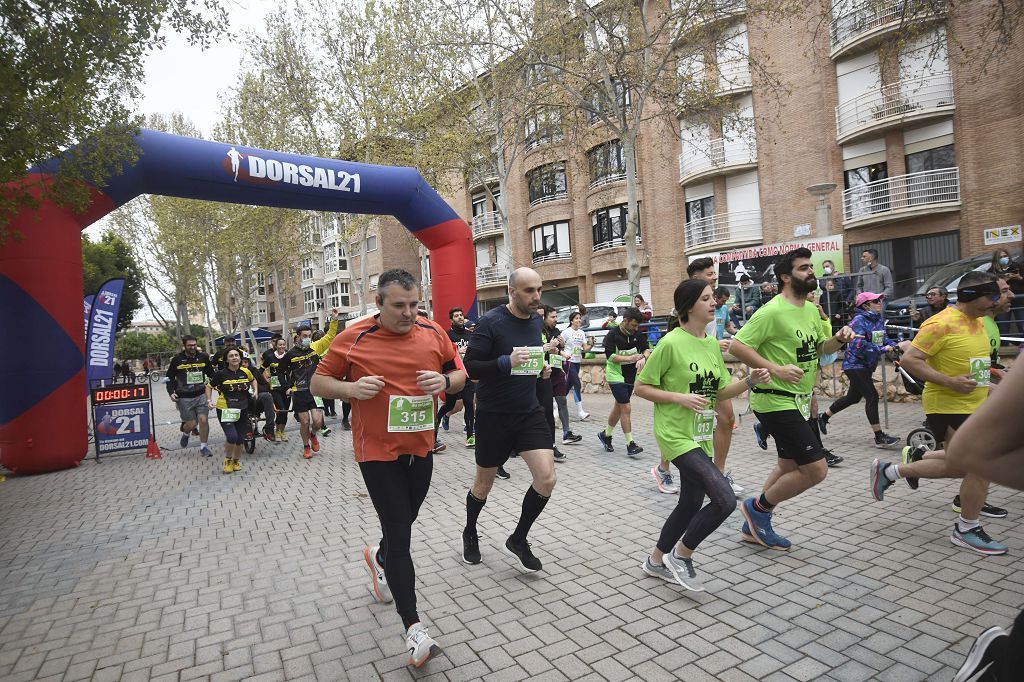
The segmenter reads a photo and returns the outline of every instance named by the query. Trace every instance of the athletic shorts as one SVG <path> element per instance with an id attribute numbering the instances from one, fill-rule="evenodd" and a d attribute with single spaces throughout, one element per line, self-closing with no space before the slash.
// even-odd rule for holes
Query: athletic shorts
<path id="1" fill-rule="evenodd" d="M 316 409 L 322 409 L 315 404 L 313 395 L 307 391 L 297 391 L 292 394 L 292 409 L 295 414 L 306 412 Z"/>
<path id="2" fill-rule="evenodd" d="M 200 416 L 208 416 L 209 410 L 208 403 L 205 394 L 201 394 L 193 397 L 183 397 L 179 396 L 176 403 L 180 418 L 183 423 L 193 421 L 197 421 Z"/>
<path id="3" fill-rule="evenodd" d="M 808 421 L 801 415 L 800 411 L 795 409 L 775 412 L 754 412 L 755 416 L 775 442 L 779 458 L 792 460 L 799 466 L 810 464 L 822 459 L 825 455 Z"/>
<path id="4" fill-rule="evenodd" d="M 933 433 L 936 438 L 938 446 L 942 446 L 945 441 L 947 432 L 947 428 L 955 430 L 959 429 L 964 423 L 970 415 L 964 414 L 933 413 L 935 414 L 926 414 L 926 420 L 927 428 Z"/>
<path id="5" fill-rule="evenodd" d="M 616 403 L 621 404 L 629 404 L 634 387 L 634 385 L 632 384 L 616 382 L 608 384 Z"/>
<path id="6" fill-rule="evenodd" d="M 512 452 L 519 453 L 535 450 L 552 450 L 554 446 L 553 435 L 549 427 L 543 408 L 539 407 L 531 412 L 522 414 L 512 414 L 477 412 L 475 427 L 476 440 L 475 455 L 477 465 L 484 468 L 493 468 L 501 466 L 506 462 Z"/>

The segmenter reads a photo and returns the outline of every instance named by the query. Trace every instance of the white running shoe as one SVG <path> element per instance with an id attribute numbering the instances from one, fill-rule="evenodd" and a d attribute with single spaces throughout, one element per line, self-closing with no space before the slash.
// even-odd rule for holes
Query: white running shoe
<path id="1" fill-rule="evenodd" d="M 674 483 L 670 471 L 663 471 L 656 465 L 651 469 L 651 473 L 655 480 L 659 491 L 665 494 L 677 494 L 680 490 Z"/>
<path id="2" fill-rule="evenodd" d="M 642 570 L 648 575 L 652 577 L 656 577 L 668 582 L 676 583 L 675 577 L 665 564 L 656 565 L 652 563 L 650 556 L 649 555 L 641 566 Z"/>
<path id="3" fill-rule="evenodd" d="M 745 489 L 734 482 L 731 471 L 727 471 L 725 476 L 729 483 L 734 494 L 739 494 L 744 493 Z"/>
<path id="4" fill-rule="evenodd" d="M 588 419 L 590 415 L 590 413 L 582 410 L 580 410 L 578 414 L 578 417 L 580 421 L 584 421 Z"/>
<path id="5" fill-rule="evenodd" d="M 693 567 L 692 560 L 682 558 L 675 555 L 675 550 L 663 556 L 663 563 L 670 571 L 680 585 L 688 590 L 695 591 L 704 591 L 704 588 Z"/>
<path id="6" fill-rule="evenodd" d="M 371 576 L 372 586 L 371 590 L 375 598 L 382 603 L 391 603 L 394 599 L 387 583 L 383 567 L 377 562 L 377 555 L 379 550 L 379 546 L 369 546 L 364 548 L 363 555 Z"/>
<path id="7" fill-rule="evenodd" d="M 405 636 L 407 649 L 409 653 L 409 665 L 419 668 L 430 658 L 439 655 L 442 650 L 436 641 L 429 636 L 425 627 L 420 623 L 414 623 L 408 630 Z"/>

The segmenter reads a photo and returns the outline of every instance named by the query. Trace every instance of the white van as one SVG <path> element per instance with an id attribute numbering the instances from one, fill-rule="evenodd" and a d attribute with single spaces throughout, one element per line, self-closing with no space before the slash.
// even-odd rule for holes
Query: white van
<path id="1" fill-rule="evenodd" d="M 594 352 L 601 352 L 604 338 L 607 333 L 606 329 L 601 328 L 610 313 L 614 311 L 620 323 L 623 312 L 626 308 L 631 307 L 631 303 L 611 301 L 607 302 L 584 303 L 587 313 L 590 331 L 585 325 L 584 329 L 588 337 L 593 338 L 595 346 Z M 561 307 L 556 309 L 556 327 L 561 331 L 569 327 L 569 315 L 579 308 L 575 305 Z"/>

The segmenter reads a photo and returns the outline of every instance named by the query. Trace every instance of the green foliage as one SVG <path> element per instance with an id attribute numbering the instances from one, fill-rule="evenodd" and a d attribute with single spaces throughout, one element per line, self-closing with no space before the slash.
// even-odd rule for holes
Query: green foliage
<path id="1" fill-rule="evenodd" d="M 126 332 L 117 334 L 115 342 L 115 357 L 120 360 L 127 359 L 133 360 L 142 359 L 149 356 L 176 352 L 179 348 L 180 344 L 168 334 L 149 334 L 142 332 Z"/>
<path id="2" fill-rule="evenodd" d="M 63 155 L 61 169 L 54 184 L 41 188 L 47 197 L 81 209 L 89 197 L 80 179 L 99 185 L 135 157 L 135 148 L 131 141 L 140 121 L 131 112 L 131 102 L 138 97 L 145 54 L 163 44 L 167 29 L 187 33 L 191 43 L 205 44 L 225 28 L 226 14 L 214 0 L 0 0 L 0 122 L 0 186 L 23 178 L 28 168 Z M 8 237 L 6 226 L 17 210 L 34 203 L 29 186 L 12 186 L 0 195 L 0 245 Z"/>
<path id="3" fill-rule="evenodd" d="M 117 328 L 120 332 L 129 326 L 135 314 L 142 306 L 142 291 L 143 283 L 142 272 L 134 258 L 129 247 L 122 239 L 111 232 L 107 232 L 96 242 L 91 241 L 87 235 L 82 234 L 83 278 L 83 296 L 97 293 L 98 289 L 109 279 L 125 278 L 125 285 L 119 311 Z"/>

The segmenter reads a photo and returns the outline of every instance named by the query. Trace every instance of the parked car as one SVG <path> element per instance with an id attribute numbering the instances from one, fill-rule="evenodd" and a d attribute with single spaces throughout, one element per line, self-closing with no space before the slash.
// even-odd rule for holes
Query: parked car
<path id="1" fill-rule="evenodd" d="M 950 305 L 957 301 L 956 290 L 961 278 L 971 270 L 988 271 L 991 266 L 991 253 L 984 253 L 975 256 L 967 257 L 946 265 L 933 273 L 917 290 L 915 294 L 886 301 L 886 322 L 894 325 L 910 327 L 918 327 L 919 323 L 912 323 L 911 314 L 912 304 L 915 309 L 921 309 L 928 305 L 924 294 L 930 289 L 937 286 L 945 287 L 948 292 L 948 298 Z M 1018 259 L 1022 253 L 1018 249 L 1010 251 L 1011 259 Z"/>
<path id="2" fill-rule="evenodd" d="M 586 334 L 594 340 L 595 347 L 593 352 L 600 353 L 603 346 L 603 341 L 608 330 L 601 328 L 609 314 L 613 311 L 616 313 L 617 319 L 621 322 L 622 313 L 626 308 L 631 307 L 631 303 L 625 302 L 611 302 L 583 303 L 587 310 L 587 316 L 590 327 L 583 327 Z M 579 308 L 575 305 L 561 307 L 556 309 L 556 327 L 561 331 L 569 327 L 569 315 Z"/>

